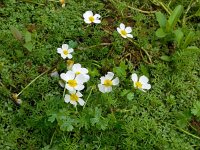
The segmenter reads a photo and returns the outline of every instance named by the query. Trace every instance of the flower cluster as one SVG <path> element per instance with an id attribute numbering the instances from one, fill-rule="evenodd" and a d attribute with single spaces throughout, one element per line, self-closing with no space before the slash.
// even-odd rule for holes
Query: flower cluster
<path id="1" fill-rule="evenodd" d="M 63 79 L 58 82 L 65 90 L 68 90 L 68 94 L 65 94 L 64 100 L 66 103 L 70 103 L 76 106 L 78 102 L 82 107 L 85 103 L 85 102 L 82 98 L 83 96 L 80 91 L 81 91 L 85 88 L 84 83 L 88 82 L 90 78 L 88 74 L 88 69 L 84 68 L 78 63 L 74 64 L 74 62 L 70 59 L 73 57 L 72 54 L 74 51 L 74 49 L 69 47 L 69 45 L 65 44 L 63 44 L 61 48 L 57 48 L 57 53 L 59 53 L 63 59 L 69 59 L 67 60 L 68 68 L 67 66 L 68 71 L 65 73 L 61 73 L 59 78 Z M 120 85 L 119 84 L 119 78 L 117 77 L 113 77 L 115 76 L 113 72 L 108 72 L 106 75 L 101 77 L 100 80 L 100 84 L 98 84 L 99 91 L 103 93 L 108 93 L 112 91 L 114 86 Z M 145 76 L 144 75 L 138 78 L 137 74 L 133 73 L 135 74 L 130 75 L 133 82 L 133 86 L 138 89 L 144 92 L 145 92 L 151 88 L 151 85 L 148 83 L 149 79 Z M 101 19 L 100 21 L 101 16 L 99 14 L 95 14 L 94 15 L 92 11 L 86 11 L 83 15 L 84 21 L 85 23 L 90 24 L 94 23 L 97 24 L 101 23 Z M 122 22 L 118 28 L 117 27 L 117 32 L 124 38 L 133 38 L 132 32 L 132 28 L 130 27 L 126 27 Z M 52 73 L 52 76 L 57 76 L 58 73 Z"/>

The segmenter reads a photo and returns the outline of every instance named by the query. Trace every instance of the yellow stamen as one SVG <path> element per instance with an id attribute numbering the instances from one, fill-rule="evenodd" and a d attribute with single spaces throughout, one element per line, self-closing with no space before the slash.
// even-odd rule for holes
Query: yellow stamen
<path id="1" fill-rule="evenodd" d="M 74 74 L 78 75 L 82 73 L 81 72 L 77 72 Z"/>
<path id="2" fill-rule="evenodd" d="M 114 85 L 113 84 L 111 80 L 107 79 L 104 81 L 104 85 L 107 87 Z"/>
<path id="3" fill-rule="evenodd" d="M 95 17 L 91 16 L 89 17 L 89 21 L 94 22 L 94 18 Z"/>
<path id="4" fill-rule="evenodd" d="M 121 30 L 121 35 L 126 36 L 127 34 L 128 33 L 124 30 Z"/>
<path id="5" fill-rule="evenodd" d="M 68 82 L 69 86 L 73 87 L 77 86 L 77 81 L 75 80 L 68 80 Z"/>
<path id="6" fill-rule="evenodd" d="M 68 50 L 64 49 L 63 52 L 66 56 L 67 55 L 69 54 Z"/>
<path id="7" fill-rule="evenodd" d="M 78 101 L 79 97 L 75 94 L 71 94 L 70 97 L 71 100 L 74 101 Z"/>
<path id="8" fill-rule="evenodd" d="M 141 82 L 137 81 L 135 84 L 137 88 L 142 88 L 142 86 Z"/>

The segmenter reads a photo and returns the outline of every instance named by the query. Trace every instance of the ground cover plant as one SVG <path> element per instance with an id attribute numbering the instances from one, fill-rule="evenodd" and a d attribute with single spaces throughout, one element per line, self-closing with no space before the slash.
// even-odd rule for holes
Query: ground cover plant
<path id="1" fill-rule="evenodd" d="M 86 0 L 2 0 L 0 4 L 0 26 L 1 30 L 0 61 L 0 149 L 28 149 L 32 150 L 39 149 L 45 150 L 74 149 L 174 149 L 200 149 L 200 80 L 199 76 L 200 46 L 200 26 L 199 22 L 200 10 L 200 2 L 196 0 L 142 0 L 98 0 L 94 1 Z"/>

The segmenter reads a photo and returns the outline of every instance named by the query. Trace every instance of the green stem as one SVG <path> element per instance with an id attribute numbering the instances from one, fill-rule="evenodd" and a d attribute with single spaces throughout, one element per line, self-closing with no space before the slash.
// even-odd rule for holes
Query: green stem
<path id="1" fill-rule="evenodd" d="M 192 136 L 192 137 L 200 140 L 200 137 L 197 136 L 193 134 L 189 133 L 189 132 L 175 126 L 177 129 L 188 135 Z"/>
<path id="2" fill-rule="evenodd" d="M 85 102 L 85 106 L 84 104 L 83 108 L 84 109 L 88 100 L 91 95 L 93 88 L 94 87 L 92 87 L 88 96 Z"/>
<path id="3" fill-rule="evenodd" d="M 129 8 L 142 13 L 149 14 L 156 13 L 156 11 L 147 11 L 141 10 L 137 8 L 135 8 L 131 6 L 126 6 Z"/>
<path id="4" fill-rule="evenodd" d="M 24 91 L 32 84 L 39 78 L 49 71 L 50 70 L 52 69 L 49 69 L 47 70 L 38 76 L 34 79 L 24 88 L 17 94 L 17 98 L 20 94 L 24 93 L 22 92 Z"/>

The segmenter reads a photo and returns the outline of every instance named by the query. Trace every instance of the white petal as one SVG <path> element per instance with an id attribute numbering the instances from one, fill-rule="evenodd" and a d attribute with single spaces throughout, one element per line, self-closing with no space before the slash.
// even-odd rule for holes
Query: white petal
<path id="1" fill-rule="evenodd" d="M 119 28 L 117 28 L 118 33 L 122 34 L 121 33 L 121 29 Z"/>
<path id="2" fill-rule="evenodd" d="M 65 73 L 61 73 L 60 76 L 62 80 L 67 81 L 68 81 L 69 78 L 68 77 Z"/>
<path id="3" fill-rule="evenodd" d="M 85 80 L 83 81 L 86 82 L 90 79 L 90 76 L 88 75 L 84 75 Z"/>
<path id="4" fill-rule="evenodd" d="M 83 84 L 79 84 L 74 88 L 78 91 L 79 91 L 83 90 L 85 86 Z"/>
<path id="5" fill-rule="evenodd" d="M 127 38 L 127 36 L 121 34 L 121 35 L 123 38 Z"/>
<path id="6" fill-rule="evenodd" d="M 73 57 L 71 56 L 73 55 L 69 54 L 66 56 L 70 59 Z"/>
<path id="7" fill-rule="evenodd" d="M 103 76 L 99 79 L 101 80 L 101 84 L 104 84 L 104 81 L 107 79 Z"/>
<path id="8" fill-rule="evenodd" d="M 120 25 L 120 29 L 123 30 L 125 30 L 125 26 L 122 22 Z"/>
<path id="9" fill-rule="evenodd" d="M 70 95 L 66 94 L 64 100 L 67 104 L 68 103 L 70 102 Z"/>
<path id="10" fill-rule="evenodd" d="M 131 33 L 132 32 L 132 28 L 130 27 L 126 27 L 125 30 L 127 33 Z"/>
<path id="11" fill-rule="evenodd" d="M 149 84 L 143 84 L 142 87 L 143 89 L 147 89 L 147 90 L 151 89 L 151 85 Z"/>
<path id="12" fill-rule="evenodd" d="M 119 83 L 119 78 L 117 77 L 113 80 L 112 81 L 113 85 L 118 85 Z"/>
<path id="13" fill-rule="evenodd" d="M 75 80 L 76 80 L 78 84 L 80 84 L 84 83 L 85 79 L 84 75 L 80 74 L 76 76 Z"/>
<path id="14" fill-rule="evenodd" d="M 97 23 L 101 23 L 101 20 L 95 19 L 93 22 L 99 24 Z"/>
<path id="15" fill-rule="evenodd" d="M 71 48 L 69 49 L 68 50 L 69 53 L 71 53 L 75 51 Z"/>
<path id="16" fill-rule="evenodd" d="M 68 45 L 67 44 L 63 44 L 62 47 L 62 49 L 68 50 Z"/>
<path id="17" fill-rule="evenodd" d="M 75 73 L 72 71 L 67 71 L 66 75 L 67 77 L 66 76 L 67 80 L 65 81 L 72 80 L 75 78 Z"/>
<path id="18" fill-rule="evenodd" d="M 98 84 L 98 87 L 100 92 L 105 93 L 105 86 L 101 84 Z"/>
<path id="19" fill-rule="evenodd" d="M 105 92 L 109 93 L 110 92 L 112 91 L 112 86 L 108 87 L 105 87 Z"/>
<path id="20" fill-rule="evenodd" d="M 75 89 L 69 85 L 67 84 L 65 84 L 65 88 L 70 91 L 74 91 Z"/>
<path id="21" fill-rule="evenodd" d="M 99 20 L 100 17 L 102 17 L 98 14 L 95 14 L 94 17 L 95 20 Z"/>
<path id="22" fill-rule="evenodd" d="M 83 16 L 85 19 L 91 17 L 89 16 L 93 16 L 93 12 L 91 11 L 86 11 L 83 15 Z"/>
<path id="23" fill-rule="evenodd" d="M 139 78 L 139 82 L 141 82 L 143 84 L 148 84 L 146 83 L 150 80 L 145 76 L 144 75 Z"/>
<path id="24" fill-rule="evenodd" d="M 131 34 L 127 34 L 127 37 L 132 38 L 133 38 L 133 35 Z"/>
<path id="25" fill-rule="evenodd" d="M 61 48 L 57 48 L 57 53 L 61 54 L 63 50 Z"/>
<path id="26" fill-rule="evenodd" d="M 81 66 L 78 62 L 76 65 L 75 63 L 72 67 L 72 71 L 75 72 L 79 71 L 81 67 Z"/>
<path id="27" fill-rule="evenodd" d="M 88 73 L 88 69 L 84 68 L 80 68 L 81 75 L 82 74 L 87 74 Z"/>
<path id="28" fill-rule="evenodd" d="M 76 101 L 72 101 L 71 99 L 70 103 L 75 106 L 77 105 L 77 102 Z"/>
<path id="29" fill-rule="evenodd" d="M 83 96 L 78 90 L 76 94 L 78 97 L 82 97 Z"/>
<path id="30" fill-rule="evenodd" d="M 82 107 L 85 103 L 85 101 L 83 99 L 80 98 L 79 97 L 78 102 Z"/>
<path id="31" fill-rule="evenodd" d="M 114 78 L 114 73 L 112 72 L 108 72 L 106 76 L 105 74 L 105 78 L 111 80 L 112 80 L 113 76 Z"/>
<path id="32" fill-rule="evenodd" d="M 84 19 L 85 23 L 89 24 L 93 23 L 89 20 L 87 19 Z"/>
<path id="33" fill-rule="evenodd" d="M 131 78 L 134 83 L 138 81 L 138 77 L 136 73 L 135 73 L 131 75 Z"/>
<path id="34" fill-rule="evenodd" d="M 75 94 L 76 92 L 75 88 L 74 90 L 70 90 L 69 93 L 71 94 Z"/>
<path id="35" fill-rule="evenodd" d="M 66 57 L 68 56 L 63 53 L 61 53 L 61 57 L 64 59 L 68 58 Z"/>

